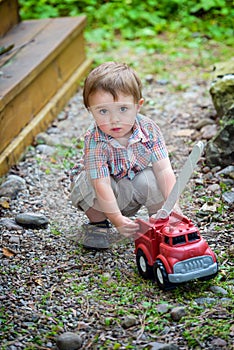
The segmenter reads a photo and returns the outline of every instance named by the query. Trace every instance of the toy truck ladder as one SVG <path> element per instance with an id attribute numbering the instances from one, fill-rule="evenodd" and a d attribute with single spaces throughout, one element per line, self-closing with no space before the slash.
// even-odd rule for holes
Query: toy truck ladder
<path id="1" fill-rule="evenodd" d="M 156 219 L 164 219 L 168 217 L 172 211 L 178 199 L 183 191 L 191 176 L 194 170 L 197 163 L 200 158 L 203 151 L 204 147 L 203 143 L 200 141 L 196 144 L 195 144 L 178 177 L 177 178 L 176 182 L 169 195 L 162 208 L 158 211 L 156 215 L 152 216 Z"/>

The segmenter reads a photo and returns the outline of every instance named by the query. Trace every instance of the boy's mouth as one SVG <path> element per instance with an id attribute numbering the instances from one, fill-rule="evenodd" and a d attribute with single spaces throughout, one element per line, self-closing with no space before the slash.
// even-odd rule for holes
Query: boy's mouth
<path id="1" fill-rule="evenodd" d="M 122 130 L 121 129 L 120 127 L 118 127 L 110 129 L 114 132 L 118 132 Z"/>

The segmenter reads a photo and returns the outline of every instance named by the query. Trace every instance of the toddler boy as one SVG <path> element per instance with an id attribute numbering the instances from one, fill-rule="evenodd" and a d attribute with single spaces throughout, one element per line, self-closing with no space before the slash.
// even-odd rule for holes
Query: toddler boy
<path id="1" fill-rule="evenodd" d="M 83 246 L 92 249 L 107 249 L 110 244 L 110 223 L 115 226 L 119 233 L 127 237 L 133 236 L 139 228 L 137 223 L 130 218 L 144 205 L 147 209 L 149 217 L 158 211 L 169 194 L 175 182 L 175 177 L 161 131 L 154 121 L 139 113 L 144 101 L 142 94 L 142 87 L 141 82 L 135 71 L 125 64 L 110 62 L 106 62 L 92 70 L 85 81 L 83 93 L 84 105 L 92 115 L 94 122 L 87 131 L 84 138 L 85 143 L 83 159 L 72 170 L 71 198 L 73 205 L 84 212 L 89 220 L 89 223 L 82 226 L 83 237 Z"/>

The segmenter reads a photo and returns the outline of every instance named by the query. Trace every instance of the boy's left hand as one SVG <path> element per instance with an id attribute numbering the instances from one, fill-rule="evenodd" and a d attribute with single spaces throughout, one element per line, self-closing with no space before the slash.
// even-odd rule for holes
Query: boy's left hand
<path id="1" fill-rule="evenodd" d="M 138 224 L 132 220 L 127 217 L 123 216 L 122 218 L 122 222 L 120 226 L 116 227 L 119 233 L 126 237 L 130 238 L 131 237 L 135 236 L 136 233 L 139 229 L 139 224 Z"/>

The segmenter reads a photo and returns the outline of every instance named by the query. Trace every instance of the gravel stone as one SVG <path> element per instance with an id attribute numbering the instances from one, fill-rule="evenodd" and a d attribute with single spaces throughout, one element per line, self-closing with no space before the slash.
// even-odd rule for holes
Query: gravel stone
<path id="1" fill-rule="evenodd" d="M 15 218 L 15 221 L 19 224 L 23 226 L 30 227 L 45 227 L 48 225 L 49 221 L 47 217 L 45 215 L 36 213 L 28 212 L 24 212 L 26 213 L 22 213 L 18 214 Z"/>
<path id="2" fill-rule="evenodd" d="M 82 340 L 80 336 L 78 334 L 70 332 L 66 332 L 58 336 L 57 341 L 56 339 L 56 344 L 59 350 L 76 350 L 81 348 L 82 344 Z"/>
<path id="3" fill-rule="evenodd" d="M 224 192 L 222 195 L 223 200 L 230 205 L 233 205 L 234 203 L 234 191 L 229 191 L 231 192 Z"/>
<path id="4" fill-rule="evenodd" d="M 225 289 L 219 286 L 212 286 L 211 285 L 210 290 L 215 294 L 227 295 L 228 293 Z"/>
<path id="5" fill-rule="evenodd" d="M 214 347 L 215 349 L 218 348 L 218 349 L 221 348 L 225 348 L 226 350 L 227 343 L 226 341 L 220 338 L 216 338 L 214 339 L 213 339 L 211 343 Z"/>
<path id="6" fill-rule="evenodd" d="M 137 324 L 137 320 L 135 316 L 129 315 L 131 316 L 125 316 L 122 322 L 121 323 L 122 327 L 125 328 L 129 328 Z"/>
<path id="7" fill-rule="evenodd" d="M 173 344 L 165 344 L 157 342 L 151 342 L 153 343 L 149 343 L 148 346 L 150 346 L 150 350 L 179 350 L 179 347 L 177 345 Z"/>
<path id="8" fill-rule="evenodd" d="M 217 132 L 217 126 L 215 125 L 207 125 L 203 127 L 202 126 L 201 132 L 203 139 L 209 140 L 215 136 Z"/>
<path id="9" fill-rule="evenodd" d="M 0 221 L 0 227 L 4 227 L 9 230 L 14 230 L 19 231 L 17 230 L 22 230 L 22 227 L 16 224 L 15 219 L 7 218 L 1 218 Z"/>
<path id="10" fill-rule="evenodd" d="M 25 188 L 25 180 L 18 176 L 14 175 L 10 175 L 7 179 L 0 187 L 0 197 L 8 197 L 12 199 L 14 199 L 16 198 L 18 193 Z"/>
<path id="11" fill-rule="evenodd" d="M 230 165 L 226 167 L 224 169 L 220 170 L 220 167 L 218 172 L 217 170 L 217 175 L 221 175 L 232 176 L 232 175 L 234 172 L 234 166 L 232 165 Z"/>
<path id="12" fill-rule="evenodd" d="M 55 147 L 50 146 L 45 144 L 41 144 L 37 146 L 36 145 L 36 150 L 40 153 L 47 155 L 53 155 L 56 151 Z"/>
<path id="13" fill-rule="evenodd" d="M 198 305 L 213 304 L 217 302 L 218 301 L 214 298 L 208 297 L 203 297 L 195 299 L 195 301 Z"/>
<path id="14" fill-rule="evenodd" d="M 10 243 L 11 243 L 19 245 L 20 243 L 20 238 L 21 237 L 17 236 L 12 235 L 11 237 L 10 235 L 9 242 Z"/>
<path id="15" fill-rule="evenodd" d="M 184 307 L 176 307 L 172 309 L 170 315 L 171 313 L 171 316 L 174 321 L 178 321 L 184 316 L 187 314 L 186 308 Z"/>
<path id="16" fill-rule="evenodd" d="M 195 124 L 194 127 L 198 130 L 202 129 L 205 126 L 214 124 L 214 121 L 212 119 L 208 118 L 204 118 L 202 119 Z"/>
<path id="17" fill-rule="evenodd" d="M 171 307 L 170 305 L 166 304 L 159 304 L 158 306 L 157 304 L 157 308 L 156 306 L 158 312 L 161 314 L 164 314 L 168 312 L 168 311 Z"/>

